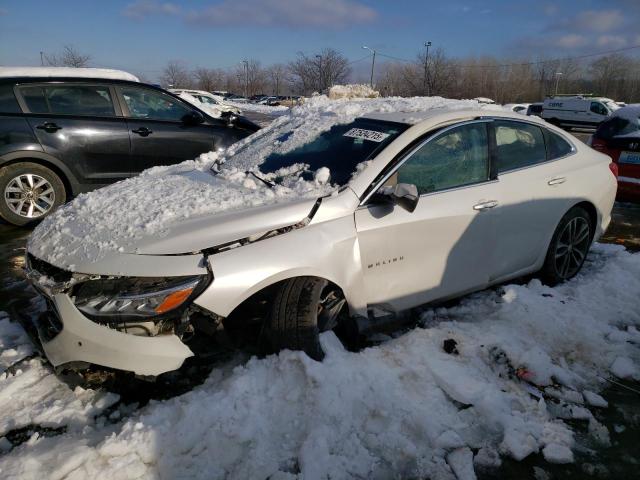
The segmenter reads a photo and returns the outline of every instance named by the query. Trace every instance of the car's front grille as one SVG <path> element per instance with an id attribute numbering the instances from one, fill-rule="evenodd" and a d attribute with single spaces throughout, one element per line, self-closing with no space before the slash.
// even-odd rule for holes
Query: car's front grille
<path id="1" fill-rule="evenodd" d="M 30 270 L 34 270 L 40 274 L 50 278 L 56 283 L 69 281 L 72 277 L 72 273 L 54 266 L 28 253 L 27 256 L 27 268 Z"/>

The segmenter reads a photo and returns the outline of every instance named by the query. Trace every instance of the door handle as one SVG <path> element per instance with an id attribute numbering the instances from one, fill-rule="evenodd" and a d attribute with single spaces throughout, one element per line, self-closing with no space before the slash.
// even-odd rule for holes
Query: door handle
<path id="1" fill-rule="evenodd" d="M 53 133 L 62 128 L 55 123 L 51 122 L 44 122 L 46 123 L 36 126 L 37 129 L 44 130 L 49 133 Z"/>
<path id="2" fill-rule="evenodd" d="M 151 130 L 145 127 L 140 127 L 140 128 L 133 130 L 131 131 L 143 137 L 145 137 L 153 133 Z"/>
<path id="3" fill-rule="evenodd" d="M 547 182 L 549 186 L 558 185 L 563 183 L 566 181 L 566 177 L 555 177 Z"/>
<path id="4" fill-rule="evenodd" d="M 491 209 L 497 206 L 498 205 L 498 201 L 492 200 L 488 201 L 485 201 L 477 204 L 473 206 L 473 209 L 479 211 L 483 211 Z"/>

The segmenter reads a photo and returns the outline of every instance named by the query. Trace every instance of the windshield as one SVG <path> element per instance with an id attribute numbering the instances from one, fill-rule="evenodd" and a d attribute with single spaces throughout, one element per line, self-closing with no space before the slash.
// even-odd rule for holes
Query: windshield
<path id="1" fill-rule="evenodd" d="M 605 104 L 610 111 L 613 112 L 621 108 L 621 106 L 611 100 L 607 100 L 609 101 L 604 101 Z"/>
<path id="2" fill-rule="evenodd" d="M 260 179 L 269 183 L 279 183 L 285 178 L 291 176 L 300 176 L 306 180 L 312 179 L 320 173 L 324 176 L 329 176 L 328 180 L 332 185 L 342 186 L 347 184 L 356 170 L 358 165 L 372 158 L 409 126 L 405 124 L 369 119 L 358 119 L 350 123 L 335 125 L 329 130 L 320 134 L 308 142 L 289 151 L 270 153 L 263 162 L 250 171 Z M 293 134 L 293 130 L 280 136 L 275 142 L 283 145 Z"/>

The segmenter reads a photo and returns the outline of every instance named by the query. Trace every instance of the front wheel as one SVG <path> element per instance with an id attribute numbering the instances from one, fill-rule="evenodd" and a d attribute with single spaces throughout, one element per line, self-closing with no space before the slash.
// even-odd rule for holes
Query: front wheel
<path id="1" fill-rule="evenodd" d="M 566 213 L 559 223 L 552 238 L 541 273 L 542 280 L 548 285 L 552 286 L 570 279 L 580 271 L 587 255 L 593 236 L 593 226 L 587 212 L 582 207 L 574 207 Z"/>
<path id="2" fill-rule="evenodd" d="M 346 302 L 340 289 L 326 280 L 315 277 L 299 277 L 285 281 L 280 288 L 273 303 L 268 328 L 268 336 L 272 348 L 276 351 L 284 349 L 302 350 L 315 360 L 322 360 L 324 356 L 319 340 L 319 333 L 333 329 L 337 325 L 339 316 L 345 306 Z"/>
<path id="3" fill-rule="evenodd" d="M 2 197 L 0 201 L 0 215 L 7 221 L 15 225 L 22 226 L 43 218 L 65 202 L 66 192 L 62 180 L 51 170 L 41 165 L 30 162 L 11 164 L 0 169 L 0 193 Z"/>

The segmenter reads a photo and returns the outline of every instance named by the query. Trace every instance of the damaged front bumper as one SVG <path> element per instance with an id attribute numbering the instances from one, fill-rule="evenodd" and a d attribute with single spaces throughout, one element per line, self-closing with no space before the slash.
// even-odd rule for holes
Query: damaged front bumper
<path id="1" fill-rule="evenodd" d="M 43 349 L 50 362 L 56 367 L 73 362 L 85 362 L 111 368 L 133 372 L 139 375 L 154 376 L 180 368 L 187 358 L 193 356 L 193 352 L 174 334 L 166 334 L 148 337 L 124 333 L 96 323 L 84 316 L 76 307 L 67 294 L 59 293 L 51 298 L 58 321 L 60 330 L 56 333 L 56 321 L 51 321 L 46 325 L 39 325 L 38 330 Z"/>
<path id="2" fill-rule="evenodd" d="M 79 365 L 91 364 L 131 372 L 143 376 L 153 376 L 179 369 L 187 358 L 194 356 L 193 352 L 181 339 L 187 326 L 190 310 L 187 305 L 193 300 L 184 301 L 184 306 L 166 314 L 159 314 L 157 318 L 149 317 L 138 322 L 103 319 L 98 319 L 80 310 L 76 293 L 77 289 L 90 283 L 104 281 L 99 275 L 76 274 L 55 267 L 27 254 L 24 273 L 31 284 L 46 301 L 47 309 L 34 323 L 37 331 L 40 346 L 53 366 L 75 368 Z M 191 270 L 186 273 L 201 274 L 199 270 Z M 200 288 L 193 290 L 193 296 L 198 296 Z"/>

